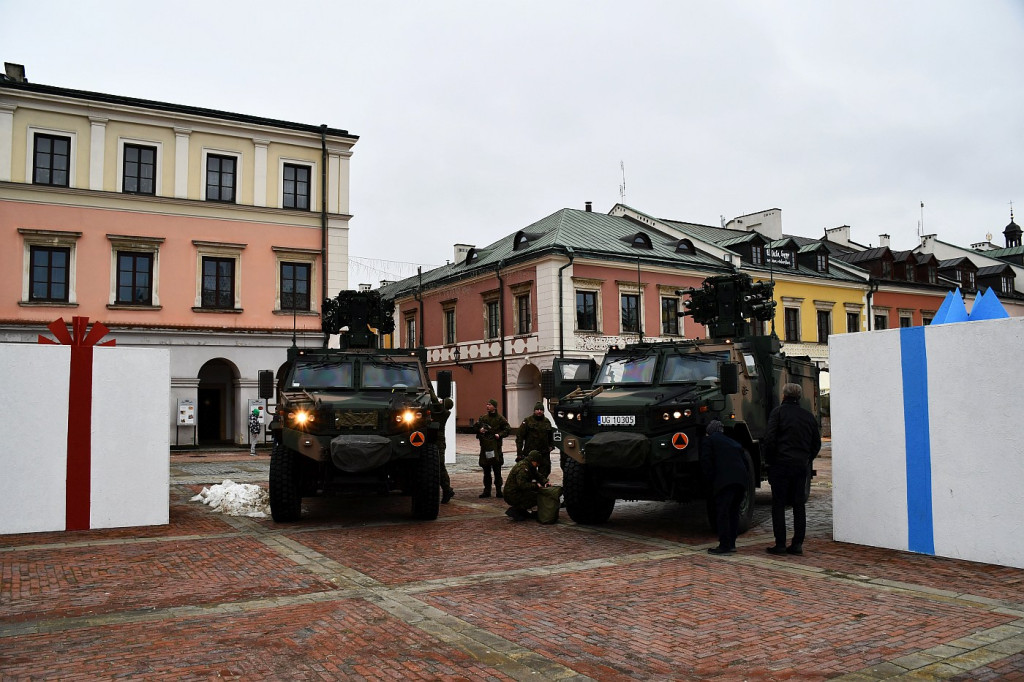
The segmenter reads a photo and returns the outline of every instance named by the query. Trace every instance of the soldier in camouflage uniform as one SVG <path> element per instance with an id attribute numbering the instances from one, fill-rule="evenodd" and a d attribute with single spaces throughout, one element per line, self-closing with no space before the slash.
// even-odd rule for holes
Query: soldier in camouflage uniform
<path id="1" fill-rule="evenodd" d="M 440 428 L 438 432 L 437 445 L 439 456 L 439 477 L 442 494 L 441 503 L 446 504 L 455 496 L 455 492 L 451 485 L 450 477 L 446 467 L 445 460 L 446 441 L 445 428 L 453 406 L 454 404 L 451 398 L 445 398 L 442 402 L 442 412 L 438 417 L 440 424 Z"/>
<path id="2" fill-rule="evenodd" d="M 548 478 L 540 472 L 540 467 L 543 461 L 547 460 L 550 466 L 550 453 L 533 450 L 513 466 L 508 476 L 505 488 L 505 501 L 511 506 L 505 513 L 516 522 L 532 517 L 531 509 L 537 506 L 539 489 L 548 486 Z"/>
<path id="3" fill-rule="evenodd" d="M 479 460 L 479 464 L 484 470 L 483 477 L 484 491 L 479 497 L 484 498 L 491 497 L 492 472 L 497 491 L 495 495 L 499 498 L 503 496 L 501 472 L 503 461 L 501 446 L 502 439 L 509 435 L 511 428 L 506 419 L 497 412 L 497 401 L 492 399 L 487 402 L 487 413 L 479 418 L 476 423 L 477 435 L 481 448 Z"/>
<path id="4" fill-rule="evenodd" d="M 544 407 L 542 402 L 536 402 L 532 415 L 524 419 L 517 432 L 516 440 L 517 454 L 516 461 L 518 462 L 529 453 L 535 450 L 541 453 L 540 470 L 545 477 L 550 476 L 551 466 L 550 453 L 554 448 L 554 428 L 550 421 L 544 416 Z"/>

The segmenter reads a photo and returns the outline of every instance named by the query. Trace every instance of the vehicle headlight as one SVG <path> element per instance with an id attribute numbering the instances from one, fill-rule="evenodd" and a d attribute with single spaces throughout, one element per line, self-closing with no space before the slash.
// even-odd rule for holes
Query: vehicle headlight
<path id="1" fill-rule="evenodd" d="M 566 415 L 567 414 L 563 411 L 558 411 L 557 413 L 557 417 L 560 418 L 564 418 Z"/>
<path id="2" fill-rule="evenodd" d="M 292 418 L 295 423 L 301 425 L 305 424 L 313 421 L 313 415 L 307 411 L 301 410 L 292 413 Z"/>
<path id="3" fill-rule="evenodd" d="M 570 420 L 574 419 L 575 416 L 573 412 L 568 412 L 566 413 L 565 414 L 566 418 Z"/>
<path id="4" fill-rule="evenodd" d="M 396 423 L 402 423 L 409 424 L 417 420 L 422 419 L 423 415 L 423 411 L 415 411 L 407 409 L 396 415 Z"/>

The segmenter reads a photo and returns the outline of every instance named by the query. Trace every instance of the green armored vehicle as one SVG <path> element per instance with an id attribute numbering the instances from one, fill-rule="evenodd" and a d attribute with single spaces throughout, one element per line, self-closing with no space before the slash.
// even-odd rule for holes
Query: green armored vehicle
<path id="1" fill-rule="evenodd" d="M 323 323 L 325 346 L 319 349 L 289 348 L 288 360 L 277 375 L 277 411 L 270 425 L 274 443 L 270 462 L 269 491 L 272 516 L 277 522 L 297 521 L 301 515 L 301 498 L 344 494 L 389 494 L 395 491 L 412 496 L 412 516 L 421 519 L 436 519 L 440 500 L 438 436 L 448 415 L 443 399 L 451 395 L 451 374 L 441 372 L 436 395 L 425 372 L 425 349 L 378 349 L 378 334 L 393 331 L 393 303 L 382 301 L 377 291 L 343 291 L 334 299 L 325 300 Z M 328 335 L 340 332 L 341 349 L 326 348 Z"/>
<path id="2" fill-rule="evenodd" d="M 633 344 L 609 349 L 600 366 L 588 359 L 557 358 L 545 386 L 559 432 L 555 439 L 563 455 L 563 488 L 567 513 L 576 523 L 601 524 L 610 518 L 617 500 L 708 500 L 708 520 L 714 526 L 714 512 L 698 460 L 706 423 L 716 419 L 723 422 L 726 434 L 743 444 L 750 458 L 752 473 L 741 510 L 740 531 L 746 531 L 752 519 L 755 490 L 766 479 L 767 467 L 759 447 L 770 411 L 778 405 L 782 384 L 790 382 L 802 384 L 804 406 L 818 416 L 818 369 L 809 359 L 783 356 L 776 335 L 753 336 L 747 318 L 770 319 L 775 305 L 771 298 L 773 283 L 754 283 L 743 274 L 708 278 L 701 289 L 680 290 L 677 295 L 689 295 L 686 313 L 707 326 L 712 339 Z"/>

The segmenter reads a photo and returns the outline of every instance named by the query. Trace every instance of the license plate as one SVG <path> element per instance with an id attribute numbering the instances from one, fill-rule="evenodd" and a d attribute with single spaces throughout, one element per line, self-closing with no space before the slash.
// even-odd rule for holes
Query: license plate
<path id="1" fill-rule="evenodd" d="M 632 415 L 622 416 L 611 416 L 598 416 L 598 424 L 602 426 L 634 426 L 636 418 Z"/>

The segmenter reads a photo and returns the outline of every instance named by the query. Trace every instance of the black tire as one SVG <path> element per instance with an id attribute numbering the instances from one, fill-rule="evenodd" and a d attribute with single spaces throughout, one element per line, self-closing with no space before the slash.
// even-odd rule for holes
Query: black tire
<path id="1" fill-rule="evenodd" d="M 435 520 L 438 516 L 440 505 L 440 495 L 439 454 L 435 444 L 425 445 L 420 457 L 414 466 L 413 478 L 411 482 L 412 506 L 412 516 L 417 519 L 426 520 Z"/>
<path id="2" fill-rule="evenodd" d="M 300 455 L 279 443 L 275 442 L 271 455 L 269 477 L 269 494 L 272 519 L 277 522 L 291 522 L 298 521 L 301 515 L 301 506 Z"/>
<path id="3" fill-rule="evenodd" d="M 586 525 L 601 524 L 607 522 L 611 515 L 615 504 L 615 499 L 602 496 L 598 494 L 586 470 L 586 466 L 579 463 L 572 458 L 568 458 L 563 471 L 563 490 L 566 510 L 570 518 L 577 523 Z"/>
<path id="4" fill-rule="evenodd" d="M 743 534 L 751 527 L 755 504 L 756 484 L 752 461 L 748 453 L 744 455 L 750 472 L 743 501 L 741 503 L 738 524 L 738 533 Z M 706 511 L 708 524 L 712 533 L 717 533 L 717 511 L 713 495 L 709 488 L 706 503 Z"/>

